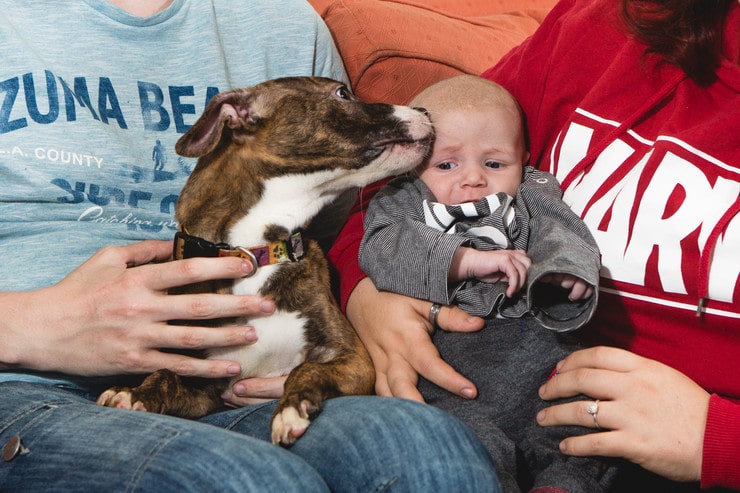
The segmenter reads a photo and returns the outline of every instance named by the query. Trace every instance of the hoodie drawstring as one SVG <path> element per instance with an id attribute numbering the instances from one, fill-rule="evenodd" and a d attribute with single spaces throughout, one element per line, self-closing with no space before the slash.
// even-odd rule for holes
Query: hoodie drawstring
<path id="1" fill-rule="evenodd" d="M 708 298 L 710 265 L 715 247 L 721 234 L 725 229 L 731 220 L 740 213 L 740 199 L 739 197 L 729 209 L 724 213 L 711 232 L 701 252 L 698 283 L 699 289 L 698 293 L 699 297 L 696 314 L 697 317 L 701 317 L 703 313 L 706 300 Z"/>

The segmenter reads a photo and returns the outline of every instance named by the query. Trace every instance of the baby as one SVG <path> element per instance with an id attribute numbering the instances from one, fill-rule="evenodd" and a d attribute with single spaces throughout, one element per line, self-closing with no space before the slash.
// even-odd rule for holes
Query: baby
<path id="1" fill-rule="evenodd" d="M 537 427 L 534 417 L 541 404 L 536 391 L 558 361 L 579 345 L 564 333 L 579 328 L 591 318 L 597 302 L 600 259 L 598 248 L 586 225 L 562 200 L 559 184 L 553 175 L 529 167 L 523 116 L 516 99 L 498 84 L 475 76 L 459 76 L 436 83 L 418 95 L 410 105 L 427 110 L 435 128 L 435 140 L 431 154 L 412 176 L 398 177 L 387 184 L 370 203 L 365 219 L 365 232 L 360 249 L 360 265 L 379 289 L 431 301 L 430 321 L 434 327 L 440 306 L 454 304 L 473 315 L 488 318 L 486 328 L 475 334 L 435 334 L 435 342 L 444 358 L 475 382 L 481 392 L 475 401 L 465 401 L 424 381 L 419 386 L 426 400 L 461 417 L 477 431 L 495 458 L 505 489 L 551 487 L 574 491 L 598 491 L 607 489 L 614 472 L 612 464 L 599 459 L 567 458 L 557 449 L 558 432 Z"/>
<path id="2" fill-rule="evenodd" d="M 399 177 L 381 190 L 368 209 L 365 221 L 365 234 L 360 251 L 361 266 L 379 288 L 443 304 L 456 304 L 472 315 L 517 318 L 531 313 L 546 327 L 559 331 L 575 329 L 587 322 L 596 306 L 599 262 L 598 248 L 585 224 L 562 200 L 558 182 L 551 174 L 526 166 L 529 155 L 526 149 L 522 115 L 516 100 L 501 87 L 492 82 L 473 76 L 459 76 L 435 84 L 418 95 L 411 104 L 429 110 L 436 134 L 432 153 L 414 176 Z M 563 289 L 553 289 L 553 282 Z"/>

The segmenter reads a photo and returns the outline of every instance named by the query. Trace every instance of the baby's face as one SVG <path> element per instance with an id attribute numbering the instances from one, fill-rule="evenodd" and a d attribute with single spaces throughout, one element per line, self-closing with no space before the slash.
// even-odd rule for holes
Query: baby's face
<path id="1" fill-rule="evenodd" d="M 478 200 L 493 193 L 503 192 L 514 197 L 521 183 L 523 166 L 528 159 L 520 119 L 506 110 L 494 111 L 489 110 L 484 111 L 453 111 L 431 116 L 435 127 L 435 141 L 430 159 L 420 169 L 419 176 L 432 192 L 437 201 L 447 204 L 455 204 Z"/>

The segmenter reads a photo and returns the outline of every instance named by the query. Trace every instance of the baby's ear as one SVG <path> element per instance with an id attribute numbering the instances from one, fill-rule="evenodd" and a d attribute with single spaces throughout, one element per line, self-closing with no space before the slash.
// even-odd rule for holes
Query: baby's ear
<path id="1" fill-rule="evenodd" d="M 255 121 L 254 113 L 251 107 L 253 99 L 251 91 L 246 88 L 217 94 L 209 103 L 201 116 L 196 122 L 176 143 L 175 149 L 178 154 L 185 157 L 201 157 L 213 151 L 221 140 L 224 127 L 227 126 L 231 129 L 246 128 Z"/>

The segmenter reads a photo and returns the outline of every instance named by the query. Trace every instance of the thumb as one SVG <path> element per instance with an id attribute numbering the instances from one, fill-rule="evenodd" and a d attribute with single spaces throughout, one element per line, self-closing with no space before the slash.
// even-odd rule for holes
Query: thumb
<path id="1" fill-rule="evenodd" d="M 474 332 L 482 329 L 484 325 L 484 321 L 482 318 L 470 315 L 458 307 L 454 306 L 443 306 L 440 311 L 437 320 L 439 327 L 443 330 L 451 332 Z"/>

